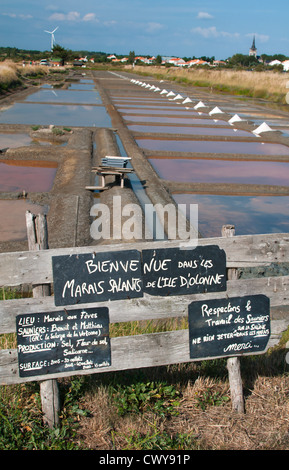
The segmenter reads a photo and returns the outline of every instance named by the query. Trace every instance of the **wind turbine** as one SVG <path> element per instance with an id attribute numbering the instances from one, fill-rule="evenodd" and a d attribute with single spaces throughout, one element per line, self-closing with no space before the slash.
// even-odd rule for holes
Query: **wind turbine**
<path id="1" fill-rule="evenodd" d="M 43 31 L 46 32 L 50 34 L 51 34 L 51 51 L 53 50 L 54 42 L 55 44 L 55 39 L 54 35 L 55 31 L 59 28 L 57 27 L 52 31 L 45 31 L 47 30 Z"/>

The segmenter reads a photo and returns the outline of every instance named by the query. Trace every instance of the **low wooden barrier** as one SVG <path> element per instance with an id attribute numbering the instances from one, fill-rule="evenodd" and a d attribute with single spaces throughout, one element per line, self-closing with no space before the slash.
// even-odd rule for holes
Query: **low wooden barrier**
<path id="1" fill-rule="evenodd" d="M 205 292 L 186 295 L 181 294 L 162 296 L 145 293 L 141 296 L 133 298 L 121 298 L 115 301 L 111 299 L 98 302 L 76 303 L 67 305 L 56 305 L 54 295 L 46 291 L 44 295 L 12 300 L 4 300 L 0 302 L 0 334 L 17 332 L 16 321 L 20 314 L 26 317 L 61 312 L 71 315 L 78 310 L 106 308 L 109 313 L 109 323 L 181 317 L 187 317 L 189 307 L 192 302 L 208 302 L 212 300 L 258 295 L 266 296 L 270 301 L 270 308 L 289 306 L 289 276 L 278 275 L 270 277 L 238 278 L 237 270 L 241 268 L 268 266 L 272 263 L 277 264 L 289 261 L 289 234 L 248 235 L 231 237 L 232 228 L 225 227 L 222 238 L 198 239 L 198 247 L 206 249 L 215 245 L 226 254 L 226 288 L 217 292 Z M 65 372 L 26 376 L 20 376 L 17 350 L 0 350 L 0 385 L 6 385 L 32 381 L 48 381 L 53 389 L 56 378 L 82 374 L 91 374 L 188 362 L 207 359 L 212 357 L 190 358 L 190 330 L 186 329 L 177 331 L 122 337 L 111 337 L 110 341 L 111 363 L 97 368 L 82 368 Z M 136 251 L 178 248 L 182 250 L 183 242 L 164 241 L 160 242 L 130 243 L 81 247 L 36 250 L 0 254 L 0 287 L 15 287 L 28 284 L 34 286 L 50 286 L 55 293 L 53 262 L 57 257 L 72 256 L 80 257 L 86 254 L 96 257 L 107 252 L 111 254 L 132 250 Z M 289 324 L 289 316 L 275 317 L 271 315 L 271 325 L 270 336 L 267 348 L 275 345 L 279 342 L 282 332 L 286 330 Z M 239 354 L 232 354 L 233 358 Z"/>

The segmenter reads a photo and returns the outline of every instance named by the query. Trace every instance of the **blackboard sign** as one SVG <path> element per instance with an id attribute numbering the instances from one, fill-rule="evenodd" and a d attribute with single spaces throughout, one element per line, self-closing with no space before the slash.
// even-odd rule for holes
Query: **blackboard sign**
<path id="1" fill-rule="evenodd" d="M 199 246 L 193 249 L 178 249 L 172 248 L 155 250 L 151 249 L 142 251 L 143 286 L 145 292 L 152 295 L 165 296 L 181 295 L 210 292 L 226 291 L 226 253 L 217 246 L 212 245 L 204 247 Z"/>
<path id="2" fill-rule="evenodd" d="M 109 313 L 106 307 L 92 309 L 64 311 L 23 315 L 17 315 L 16 320 L 17 342 L 19 369 L 19 377 L 28 377 L 63 372 L 70 372 L 75 370 L 94 369 L 111 365 L 111 357 L 109 333 Z"/>
<path id="3" fill-rule="evenodd" d="M 193 302 L 189 306 L 189 325 L 190 359 L 197 359 L 230 356 L 235 356 L 245 354 L 256 354 L 265 350 L 269 340 L 270 334 L 270 303 L 269 298 L 263 295 L 250 296 Z"/>
<path id="4" fill-rule="evenodd" d="M 111 300 L 127 299 L 143 296 L 141 272 L 141 260 L 140 253 L 136 250 L 128 250 L 119 252 L 79 254 L 80 255 L 68 255 L 52 257 L 55 305 L 57 306 L 84 303 L 90 303 Z"/>

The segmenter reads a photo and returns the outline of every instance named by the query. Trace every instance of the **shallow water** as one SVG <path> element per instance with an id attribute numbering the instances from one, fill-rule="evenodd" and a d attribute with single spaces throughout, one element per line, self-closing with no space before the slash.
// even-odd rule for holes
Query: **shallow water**
<path id="1" fill-rule="evenodd" d="M 67 142 L 60 142 L 44 140 L 38 139 L 38 140 L 30 138 L 29 134 L 20 133 L 2 133 L 0 136 L 0 149 L 15 148 L 24 146 L 37 145 L 42 145 L 46 146 L 51 145 L 63 146 L 67 145 Z"/>
<path id="2" fill-rule="evenodd" d="M 144 116 L 126 115 L 122 115 L 123 119 L 127 121 L 134 122 L 152 123 L 163 124 L 161 123 L 167 124 L 178 125 L 182 124 L 193 125 L 210 126 L 214 125 L 214 126 L 218 125 L 223 126 L 231 126 L 225 121 L 213 120 L 209 118 L 200 118 L 188 117 L 186 118 L 177 116 L 175 117 L 167 117 L 161 116 L 157 117 L 151 116 Z"/>
<path id="3" fill-rule="evenodd" d="M 25 200 L 0 200 L 0 218 L 1 222 L 0 227 L 0 242 L 11 241 L 22 241 L 27 239 L 26 219 L 25 215 L 26 211 L 30 211 L 36 214 L 43 213 L 47 213 L 48 209 L 46 206 L 37 205 Z"/>
<path id="4" fill-rule="evenodd" d="M 172 194 L 177 204 L 187 204 L 187 214 L 189 217 L 189 204 L 198 204 L 199 231 L 204 238 L 215 237 L 220 237 L 221 233 L 222 225 L 227 224 L 235 225 L 236 235 L 275 233 L 289 233 L 289 196 L 238 196 L 216 195 L 182 194 Z"/>
<path id="5" fill-rule="evenodd" d="M 241 142 L 219 141 L 215 141 L 175 140 L 151 139 L 136 139 L 137 144 L 142 148 L 147 150 L 158 151 L 187 152 L 198 153 L 234 154 L 261 155 L 273 155 L 271 156 L 280 155 L 289 155 L 289 147 L 281 144 L 276 144 L 257 142 Z"/>
<path id="6" fill-rule="evenodd" d="M 180 182 L 209 183 L 253 184 L 278 185 L 289 186 L 289 163 L 283 162 L 257 161 L 216 160 L 202 159 L 166 159 L 150 158 L 149 161 L 158 174 L 162 179 Z"/>
<path id="7" fill-rule="evenodd" d="M 95 91 L 89 90 L 79 91 L 81 90 L 74 90 L 52 89 L 48 89 L 44 88 L 28 96 L 24 101 L 33 103 L 37 102 L 58 103 L 88 104 L 101 104 L 101 99 L 99 93 Z"/>
<path id="8" fill-rule="evenodd" d="M 26 191 L 27 193 L 34 192 L 47 192 L 51 190 L 58 167 L 57 163 L 36 161 L 0 160 L 0 192 L 11 192 Z"/>
<path id="9" fill-rule="evenodd" d="M 144 107 L 141 107 L 141 109 L 125 108 L 119 108 L 118 111 L 127 115 L 127 114 L 148 115 L 152 115 L 154 114 L 159 115 L 178 116 L 176 115 L 183 116 L 197 116 L 200 114 L 196 111 L 194 111 L 188 110 L 175 108 L 175 107 L 165 110 L 163 106 L 159 109 L 156 108 L 152 109 L 144 109 Z"/>
<path id="10" fill-rule="evenodd" d="M 38 103 L 15 103 L 13 106 L 0 112 L 0 123 L 13 124 L 40 125 L 49 125 L 51 124 L 63 126 L 102 127 L 111 127 L 111 121 L 105 107 L 101 106 L 77 105 L 40 104 Z"/>
<path id="11" fill-rule="evenodd" d="M 240 137 L 256 137 L 251 132 L 230 128 L 199 127 L 183 127 L 175 125 L 176 126 L 161 126 L 139 125 L 128 125 L 128 129 L 134 132 L 153 133 L 175 134 L 194 135 L 213 135 L 217 136 Z"/>
<path id="12" fill-rule="evenodd" d="M 32 141 L 31 136 L 30 138 L 29 134 L 23 133 L 16 134 L 12 133 L 2 133 L 4 134 L 0 134 L 0 149 L 9 148 L 16 148 L 22 146 L 26 146 L 31 145 Z"/>

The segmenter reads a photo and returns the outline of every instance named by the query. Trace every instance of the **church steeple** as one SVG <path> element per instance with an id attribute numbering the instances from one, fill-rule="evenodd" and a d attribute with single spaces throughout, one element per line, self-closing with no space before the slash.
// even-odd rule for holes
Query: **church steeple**
<path id="1" fill-rule="evenodd" d="M 255 45 L 255 36 L 254 34 L 252 45 L 249 51 L 249 55 L 252 56 L 258 57 L 257 56 L 257 49 Z"/>

